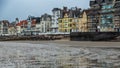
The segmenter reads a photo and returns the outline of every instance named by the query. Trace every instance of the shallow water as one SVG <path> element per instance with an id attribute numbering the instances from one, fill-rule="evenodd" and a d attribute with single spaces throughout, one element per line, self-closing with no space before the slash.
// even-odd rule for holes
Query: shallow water
<path id="1" fill-rule="evenodd" d="M 0 68 L 119 68 L 120 66 L 120 50 L 118 47 L 117 49 L 113 48 L 85 48 L 81 47 L 81 48 L 68 47 L 64 45 L 62 46 L 57 46 L 61 44 L 43 44 L 39 44 L 21 43 L 8 43 L 0 42 Z"/>

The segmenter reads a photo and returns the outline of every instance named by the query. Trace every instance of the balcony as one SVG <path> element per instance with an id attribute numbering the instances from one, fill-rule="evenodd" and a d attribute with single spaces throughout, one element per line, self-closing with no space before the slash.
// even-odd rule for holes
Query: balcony
<path id="1" fill-rule="evenodd" d="M 120 18 L 114 18 L 115 21 L 120 21 Z"/>

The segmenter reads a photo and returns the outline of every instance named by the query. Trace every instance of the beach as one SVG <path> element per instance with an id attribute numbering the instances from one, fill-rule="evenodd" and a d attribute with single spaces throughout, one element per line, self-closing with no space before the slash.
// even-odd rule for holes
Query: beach
<path id="1" fill-rule="evenodd" d="M 12 42 L 21 43 L 25 43 L 38 44 L 47 44 L 45 45 L 52 44 L 59 44 L 56 46 L 60 46 L 58 45 L 63 46 L 76 47 L 80 48 L 81 47 L 100 47 L 113 48 L 120 48 L 120 42 L 111 42 L 107 41 L 109 42 L 104 41 L 100 42 L 98 41 L 94 42 L 90 41 L 70 41 L 67 39 L 68 40 L 64 39 L 66 40 L 62 40 L 48 41 L 6 41 L 8 42 Z"/>
<path id="2" fill-rule="evenodd" d="M 57 40 L 55 41 L 12 41 L 0 42 L 0 68 L 89 68 L 119 68 L 120 66 L 120 47 L 119 42 L 93 42 L 87 41 L 89 42 L 81 41 L 75 41 L 61 40 Z"/>

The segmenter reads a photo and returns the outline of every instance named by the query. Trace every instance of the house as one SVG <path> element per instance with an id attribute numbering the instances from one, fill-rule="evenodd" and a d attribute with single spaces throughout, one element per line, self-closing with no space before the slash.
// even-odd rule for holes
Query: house
<path id="1" fill-rule="evenodd" d="M 9 24 L 9 29 L 8 27 L 9 35 L 17 35 L 16 22 L 13 22 Z"/>
<path id="2" fill-rule="evenodd" d="M 9 21 L 7 20 L 4 20 L 0 21 L 0 35 L 9 35 L 8 29 L 9 27 Z"/>
<path id="3" fill-rule="evenodd" d="M 22 35 L 25 31 L 26 30 L 27 30 L 28 23 L 27 20 L 24 20 L 20 21 L 20 22 L 16 24 L 17 31 L 17 35 Z"/>
<path id="4" fill-rule="evenodd" d="M 50 32 L 50 30 L 52 22 L 52 16 L 48 14 L 47 15 L 46 13 L 41 16 L 41 21 L 40 25 L 41 29 L 40 28 L 41 32 L 42 33 L 46 33 Z"/>
<path id="5" fill-rule="evenodd" d="M 70 33 L 72 25 L 71 26 L 72 20 L 73 19 L 68 17 L 68 13 L 65 13 L 63 18 L 60 18 L 58 19 L 59 23 L 59 32 L 66 33 Z"/>
<path id="6" fill-rule="evenodd" d="M 58 18 L 59 24 L 59 32 L 68 33 L 73 32 L 77 32 L 79 28 L 78 27 L 79 22 L 80 8 L 74 7 L 70 8 L 72 9 L 67 9 L 67 7 L 63 7 L 63 10 L 61 10 L 61 15 L 59 19 Z"/>

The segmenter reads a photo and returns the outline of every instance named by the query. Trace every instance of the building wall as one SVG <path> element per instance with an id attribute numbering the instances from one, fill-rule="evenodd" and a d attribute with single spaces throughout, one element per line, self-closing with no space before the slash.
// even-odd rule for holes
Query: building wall
<path id="1" fill-rule="evenodd" d="M 87 26 L 87 16 L 86 12 L 83 12 L 82 17 L 79 18 L 79 32 L 87 32 L 88 31 Z"/>
<path id="2" fill-rule="evenodd" d="M 50 32 L 51 22 L 52 21 L 41 21 L 41 29 L 40 29 L 42 33 L 45 33 Z"/>
<path id="3" fill-rule="evenodd" d="M 73 18 L 69 18 L 67 14 L 66 15 L 65 13 L 64 18 L 57 19 L 59 20 L 59 32 L 69 32 L 73 29 L 72 28 L 76 27 L 71 25 L 75 25 L 73 23 Z"/>
<path id="4" fill-rule="evenodd" d="M 9 27 L 8 31 L 9 33 L 9 35 L 17 35 L 17 32 L 15 27 Z"/>
<path id="5" fill-rule="evenodd" d="M 94 12 L 99 11 L 100 16 L 99 17 L 99 25 L 96 27 L 99 27 L 100 32 L 114 32 L 115 30 L 115 26 L 114 21 L 115 23 L 114 19 L 115 15 L 114 17 L 115 9 L 114 8 L 115 2 L 118 0 L 92 0 L 90 1 L 90 5 L 91 9 L 93 9 L 97 11 Z M 96 10 L 96 9 L 97 9 L 98 10 Z"/>
<path id="6" fill-rule="evenodd" d="M 4 21 L 0 21 L 0 35 L 8 35 L 9 22 L 6 20 L 2 20 Z"/>
<path id="7" fill-rule="evenodd" d="M 53 12 L 52 21 L 51 28 L 51 32 L 56 33 L 58 32 L 58 18 L 60 18 L 60 9 L 55 10 L 51 11 Z"/>
<path id="8" fill-rule="evenodd" d="M 20 34 L 21 32 L 21 26 L 16 26 L 17 30 L 17 34 Z"/>
<path id="9" fill-rule="evenodd" d="M 100 31 L 103 32 L 110 31 L 114 31 L 114 26 L 113 19 L 114 17 L 112 12 L 113 10 L 112 11 L 113 7 L 113 4 L 106 4 L 102 5 L 102 9 L 101 7 L 102 11 L 101 9 L 100 22 L 100 29 L 101 27 Z"/>
<path id="10" fill-rule="evenodd" d="M 113 8 L 114 8 L 115 12 L 114 13 L 114 18 L 113 23 L 114 21 L 114 26 L 115 32 L 120 32 L 120 12 L 119 14 L 120 10 L 120 7 L 119 9 L 120 6 L 119 7 L 120 2 L 119 0 L 116 0 Z"/>
<path id="11" fill-rule="evenodd" d="M 41 29 L 40 29 L 42 33 L 46 33 L 50 32 L 52 22 L 51 15 L 47 14 L 45 14 L 41 16 L 41 21 L 40 26 L 41 24 Z"/>
<path id="12" fill-rule="evenodd" d="M 40 31 L 42 31 L 41 28 L 41 24 L 36 24 L 36 31 L 42 32 Z"/>

